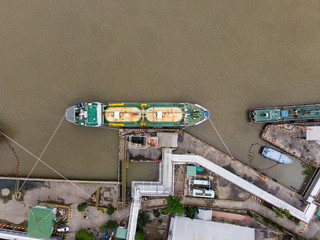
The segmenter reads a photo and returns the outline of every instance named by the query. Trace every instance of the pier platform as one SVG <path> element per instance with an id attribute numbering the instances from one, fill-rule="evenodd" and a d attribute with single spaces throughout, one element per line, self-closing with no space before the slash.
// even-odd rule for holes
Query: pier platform
<path id="1" fill-rule="evenodd" d="M 270 125 L 267 125 L 264 130 L 262 134 L 262 138 L 266 141 L 288 153 L 302 161 L 303 161 L 317 168 L 320 166 L 320 145 L 313 141 L 307 141 L 305 137 L 305 132 L 309 125 L 285 124 L 274 124 Z"/>
<path id="2" fill-rule="evenodd" d="M 227 154 L 219 150 L 186 132 L 180 132 L 179 137 L 178 148 L 173 152 L 176 154 L 184 154 L 193 153 L 203 157 L 216 164 L 233 173 L 258 187 L 263 190 L 277 197 L 298 209 L 303 211 L 307 205 L 306 203 L 302 201 L 302 196 L 292 190 L 257 171 L 243 163 L 235 159 L 233 159 Z"/>
<path id="3" fill-rule="evenodd" d="M 302 211 L 306 208 L 307 204 L 302 196 L 294 191 L 259 172 L 247 165 L 235 159 L 233 159 L 227 154 L 184 131 L 171 129 L 148 129 L 146 134 L 152 136 L 157 132 L 169 132 L 178 134 L 178 145 L 173 152 L 175 154 L 195 154 L 201 156 L 218 165 L 233 173 L 263 190 L 277 197 L 296 208 Z M 142 131 L 141 129 L 128 129 L 119 131 L 120 149 L 119 155 L 121 164 L 120 173 L 120 180 L 122 183 L 122 198 L 124 202 L 127 200 L 130 195 L 130 187 L 126 185 L 126 171 L 129 166 L 130 159 L 131 156 L 139 156 L 140 160 L 152 161 L 150 151 L 154 151 L 157 152 L 156 157 L 161 159 L 163 157 L 158 155 L 159 149 L 156 147 L 146 149 L 142 148 L 135 148 L 133 153 L 132 149 L 128 148 L 128 137 L 131 135 L 141 135 Z"/>

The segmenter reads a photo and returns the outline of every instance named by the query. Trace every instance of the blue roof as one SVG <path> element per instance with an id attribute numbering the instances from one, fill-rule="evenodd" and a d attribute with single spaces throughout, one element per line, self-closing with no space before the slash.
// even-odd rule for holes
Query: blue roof
<path id="1" fill-rule="evenodd" d="M 203 168 L 199 166 L 196 166 L 196 171 L 198 172 L 202 172 L 203 170 Z"/>
<path id="2" fill-rule="evenodd" d="M 289 114 L 288 110 L 282 110 L 281 113 L 281 117 L 284 118 L 289 116 Z"/>

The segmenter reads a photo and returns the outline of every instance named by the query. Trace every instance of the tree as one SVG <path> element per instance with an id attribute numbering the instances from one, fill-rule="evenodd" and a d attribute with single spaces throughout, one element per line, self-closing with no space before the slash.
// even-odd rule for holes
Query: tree
<path id="1" fill-rule="evenodd" d="M 158 209 L 153 209 L 153 213 L 156 218 L 159 218 L 161 213 L 160 212 Z"/>
<path id="2" fill-rule="evenodd" d="M 77 207 L 77 208 L 79 212 L 83 212 L 88 206 L 87 202 L 82 202 L 84 203 L 80 203 Z"/>
<path id="3" fill-rule="evenodd" d="M 68 220 L 66 219 L 60 218 L 56 218 L 58 219 L 54 220 L 54 226 L 59 228 L 60 227 L 67 224 L 68 222 Z"/>
<path id="4" fill-rule="evenodd" d="M 112 205 L 109 205 L 107 208 L 107 213 L 108 215 L 112 215 L 114 213 L 115 209 Z"/>
<path id="5" fill-rule="evenodd" d="M 171 195 L 166 198 L 167 200 L 167 205 L 166 212 L 169 213 L 178 213 L 178 214 L 183 212 L 183 205 L 180 203 L 181 197 L 175 197 Z"/>
<path id="6" fill-rule="evenodd" d="M 192 219 L 194 219 L 196 212 L 198 213 L 198 208 L 196 207 L 192 207 L 188 206 L 184 208 L 184 211 L 187 216 L 188 217 Z"/>
<path id="7" fill-rule="evenodd" d="M 145 239 L 145 235 L 143 231 L 137 231 L 135 235 L 135 240 L 144 240 Z"/>
<path id="8" fill-rule="evenodd" d="M 289 211 L 289 210 L 281 208 L 281 212 L 285 214 L 286 217 L 290 219 L 291 215 Z"/>
<path id="9" fill-rule="evenodd" d="M 76 235 L 75 239 L 78 240 L 92 240 L 93 238 L 93 233 L 89 233 L 86 229 L 80 229 L 76 234 Z"/>
<path id="10" fill-rule="evenodd" d="M 137 224 L 139 228 L 140 227 L 141 228 L 147 225 L 147 224 L 151 222 L 151 218 L 149 214 L 146 211 L 142 211 L 138 216 Z"/>
<path id="11" fill-rule="evenodd" d="M 107 231 L 106 226 L 107 225 L 103 225 L 99 228 L 99 232 L 104 233 Z"/>
<path id="12" fill-rule="evenodd" d="M 114 229 L 115 229 L 119 226 L 117 221 L 110 220 L 105 224 L 105 228 L 107 229 L 111 229 L 109 230 Z"/>
<path id="13" fill-rule="evenodd" d="M 276 218 L 284 218 L 283 214 L 279 211 L 281 210 L 276 209 L 272 210 L 276 213 Z"/>

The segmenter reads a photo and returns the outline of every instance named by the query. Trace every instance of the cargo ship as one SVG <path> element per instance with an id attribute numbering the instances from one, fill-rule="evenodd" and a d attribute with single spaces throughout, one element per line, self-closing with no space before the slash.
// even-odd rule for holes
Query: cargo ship
<path id="1" fill-rule="evenodd" d="M 68 121 L 77 125 L 93 127 L 104 127 L 135 128 L 139 127 L 152 128 L 159 128 L 163 127 L 174 128 L 180 128 L 200 124 L 209 118 L 209 111 L 203 107 L 197 104 L 183 103 L 124 103 L 93 102 L 89 103 L 78 103 L 67 109 L 65 114 Z"/>
<path id="2" fill-rule="evenodd" d="M 320 104 L 315 104 L 311 105 L 287 106 L 280 107 L 258 108 L 249 111 L 249 118 L 252 123 L 266 123 L 289 122 L 303 122 L 320 120 Z"/>
<path id="3" fill-rule="evenodd" d="M 267 147 L 263 147 L 261 155 L 265 157 L 272 160 L 282 164 L 290 164 L 294 163 L 292 159 L 286 155 L 281 152 L 271 148 Z"/>

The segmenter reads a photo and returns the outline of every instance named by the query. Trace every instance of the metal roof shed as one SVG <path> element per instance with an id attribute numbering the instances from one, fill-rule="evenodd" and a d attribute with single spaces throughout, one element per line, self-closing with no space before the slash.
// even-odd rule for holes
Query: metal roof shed
<path id="1" fill-rule="evenodd" d="M 116 234 L 116 238 L 122 239 L 126 239 L 127 235 L 127 229 L 122 227 L 118 227 L 117 230 Z"/>
<path id="2" fill-rule="evenodd" d="M 171 133 L 159 132 L 157 133 L 158 141 L 158 147 L 164 147 L 173 148 L 177 148 L 178 146 L 178 134 L 176 133 Z"/>
<path id="3" fill-rule="evenodd" d="M 307 127 L 306 134 L 306 140 L 310 141 L 311 140 L 320 140 L 320 127 L 318 126 L 311 126 L 313 127 L 309 126 L 311 127 Z"/>
<path id="4" fill-rule="evenodd" d="M 171 219 L 168 240 L 178 240 L 182 239 L 187 240 L 200 239 L 205 240 L 209 239 L 222 240 L 255 240 L 255 229 L 228 224 L 209 221 L 205 221 L 196 219 L 191 220 L 190 218 L 180 217 L 175 217 Z"/>
<path id="5" fill-rule="evenodd" d="M 196 176 L 196 166 L 187 166 L 187 176 L 192 177 Z"/>
<path id="6" fill-rule="evenodd" d="M 51 235 L 53 231 L 53 224 L 55 217 L 55 211 L 56 209 L 51 206 L 46 206 L 40 205 L 33 208 L 29 211 L 28 222 L 28 226 L 27 235 L 31 237 L 34 237 L 42 239 L 50 239 Z"/>

